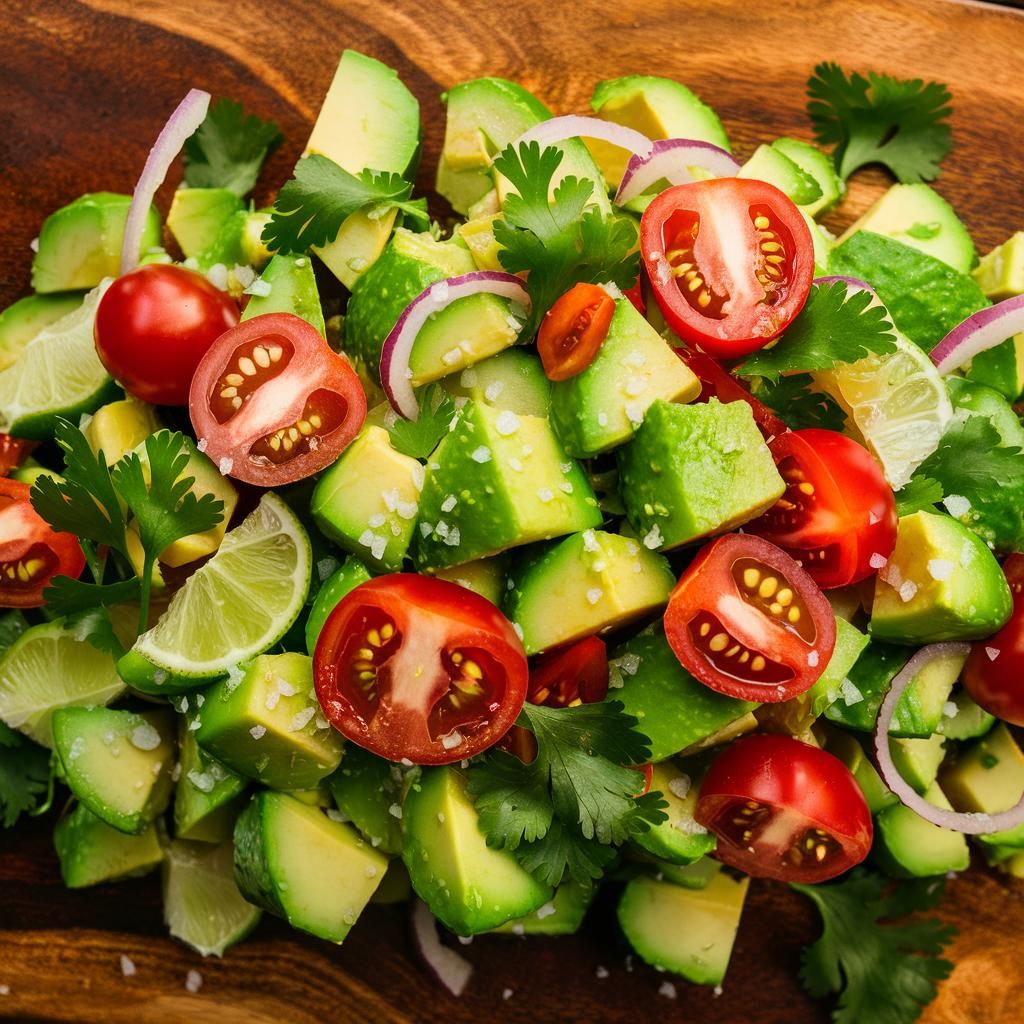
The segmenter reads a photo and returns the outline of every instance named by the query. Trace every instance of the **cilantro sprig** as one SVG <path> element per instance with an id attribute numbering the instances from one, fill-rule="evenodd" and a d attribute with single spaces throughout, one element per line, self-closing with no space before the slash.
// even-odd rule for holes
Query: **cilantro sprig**
<path id="1" fill-rule="evenodd" d="M 900 182 L 931 181 L 939 174 L 939 162 L 950 152 L 952 142 L 949 124 L 951 95 L 943 83 L 900 79 L 872 72 L 865 76 L 855 72 L 848 77 L 838 64 L 823 63 L 816 66 L 807 86 L 808 108 L 816 139 L 823 144 L 835 144 L 834 158 L 838 172 L 845 180 L 860 167 L 874 163 L 885 164 Z"/>
<path id="2" fill-rule="evenodd" d="M 580 885 L 590 885 L 615 855 L 614 846 L 666 819 L 660 792 L 637 796 L 638 772 L 626 766 L 644 763 L 650 756 L 649 739 L 637 730 L 637 719 L 625 713 L 619 701 L 556 709 L 526 704 L 517 724 L 534 732 L 538 750 L 535 760 L 528 764 L 498 749 L 470 768 L 468 788 L 479 813 L 479 824 L 489 846 L 514 852 L 525 868 L 549 885 L 559 885 L 567 873 Z"/>
<path id="3" fill-rule="evenodd" d="M 452 399 L 441 385 L 436 383 L 430 385 L 420 397 L 420 415 L 414 422 L 397 416 L 391 424 L 386 424 L 392 447 L 399 452 L 416 459 L 425 460 L 430 456 L 441 440 L 450 431 L 457 409 Z"/>
<path id="4" fill-rule="evenodd" d="M 497 255 L 504 269 L 512 273 L 528 272 L 527 287 L 532 303 L 531 314 L 523 329 L 522 338 L 532 339 L 544 315 L 561 295 L 578 283 L 613 283 L 626 290 L 637 278 L 639 255 L 633 251 L 637 236 L 635 224 L 627 217 L 607 214 L 588 204 L 594 191 L 593 181 L 566 175 L 552 191 L 551 187 L 564 155 L 556 148 L 541 149 L 537 142 L 520 144 L 518 152 L 511 144 L 494 159 L 493 169 L 509 181 L 515 190 L 504 198 L 503 216 L 494 223 L 495 238 L 501 247 Z"/>
<path id="5" fill-rule="evenodd" d="M 842 882 L 815 886 L 793 885 L 794 889 L 813 900 L 822 917 L 823 933 L 820 939 L 803 951 L 801 979 L 809 994 L 817 998 L 839 994 L 833 1017 L 835 1024 L 911 1024 L 935 996 L 937 983 L 949 975 L 953 965 L 939 956 L 957 932 L 934 918 L 891 923 L 912 913 L 932 909 L 941 900 L 944 886 L 940 880 L 917 880 L 900 883 L 887 895 L 883 877 L 856 870 Z"/>
<path id="6" fill-rule="evenodd" d="M 32 813 L 39 808 L 51 785 L 50 755 L 47 750 L 11 729 L 0 720 L 0 823 L 6 828 L 12 827 L 23 813 Z"/>
<path id="7" fill-rule="evenodd" d="M 815 390 L 812 378 L 807 374 L 793 374 L 773 382 L 761 377 L 755 378 L 751 385 L 751 391 L 756 398 L 779 415 L 790 429 L 818 428 L 841 432 L 845 426 L 846 414 L 833 397 L 826 392 Z"/>

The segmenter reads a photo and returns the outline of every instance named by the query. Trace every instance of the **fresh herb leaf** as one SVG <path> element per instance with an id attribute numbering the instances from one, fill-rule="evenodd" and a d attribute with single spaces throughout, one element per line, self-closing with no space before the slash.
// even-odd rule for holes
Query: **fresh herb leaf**
<path id="1" fill-rule="evenodd" d="M 39 805 L 41 797 L 48 791 L 50 776 L 50 752 L 0 722 L 0 823 L 6 828 L 12 828 L 22 813 L 32 812 Z"/>
<path id="2" fill-rule="evenodd" d="M 335 238 L 343 223 L 353 213 L 363 209 L 372 219 L 396 207 L 425 225 L 428 221 L 421 202 L 410 200 L 413 185 L 398 174 L 365 169 L 355 176 L 324 155 L 315 154 L 299 160 L 293 178 L 284 185 L 279 194 L 270 220 L 264 229 L 262 239 L 272 251 L 301 253 L 313 246 L 323 246 Z"/>
<path id="3" fill-rule="evenodd" d="M 269 152 L 280 143 L 282 137 L 277 125 L 244 112 L 241 104 L 228 99 L 221 99 L 210 108 L 205 119 L 193 135 L 184 144 L 184 181 L 190 187 L 226 188 L 242 198 L 254 188 L 262 165 Z"/>
<path id="4" fill-rule="evenodd" d="M 855 72 L 848 77 L 836 63 L 821 63 L 808 82 L 808 111 L 817 141 L 836 145 L 834 156 L 839 175 L 845 179 L 863 165 L 882 163 L 902 182 L 930 181 L 938 175 L 940 162 L 953 147 L 949 123 L 951 94 L 943 83 L 903 80 L 871 72 L 865 77 Z"/>
<path id="5" fill-rule="evenodd" d="M 107 584 L 96 584 L 61 575 L 52 578 L 49 586 L 42 592 L 47 609 L 56 616 L 70 616 L 82 612 L 138 600 L 141 593 L 141 580 L 137 577 Z"/>
<path id="6" fill-rule="evenodd" d="M 898 886 L 890 896 L 884 894 L 886 882 L 879 876 L 856 870 L 842 882 L 816 886 L 792 885 L 816 904 L 823 918 L 823 937 L 803 951 L 801 978 L 807 991 L 816 998 L 839 993 L 839 1001 L 832 1018 L 838 1024 L 909 1024 L 917 1019 L 925 1006 L 935 997 L 937 983 L 949 975 L 953 965 L 939 957 L 944 947 L 952 940 L 957 930 L 934 919 L 897 924 L 885 923 L 934 906 L 936 893 L 941 897 L 942 882 L 934 880 Z"/>
<path id="7" fill-rule="evenodd" d="M 813 378 L 806 374 L 793 374 L 772 382 L 762 378 L 755 378 L 750 388 L 755 397 L 779 415 L 792 430 L 819 428 L 842 432 L 846 422 L 846 414 L 830 394 L 813 389 Z"/>
<path id="8" fill-rule="evenodd" d="M 0 613 L 0 654 L 13 644 L 28 627 L 28 622 L 22 612 L 16 609 L 7 609 Z"/>
<path id="9" fill-rule="evenodd" d="M 944 492 L 942 486 L 938 481 L 918 473 L 899 491 L 895 494 L 897 514 L 899 518 L 924 510 L 931 510 L 944 498 Z"/>
<path id="10" fill-rule="evenodd" d="M 457 412 L 455 404 L 444 388 L 437 384 L 431 384 L 420 397 L 420 416 L 413 422 L 400 417 L 395 418 L 394 422 L 386 425 L 393 448 L 403 454 L 421 460 L 428 458 L 448 431 Z"/>
<path id="11" fill-rule="evenodd" d="M 891 352 L 895 349 L 894 335 L 884 307 L 874 301 L 869 291 L 849 291 L 844 283 L 840 281 L 812 287 L 807 303 L 779 341 L 773 347 L 756 352 L 735 371 L 743 376 L 761 376 L 774 383 L 783 374 L 830 369 L 836 365 L 853 363 L 869 355 Z"/>
<path id="12" fill-rule="evenodd" d="M 592 181 L 569 176 L 562 179 L 552 193 L 551 186 L 564 155 L 557 148 L 542 148 L 535 142 L 521 144 L 517 152 L 511 144 L 494 159 L 494 169 L 508 180 L 516 191 L 505 198 L 503 216 L 494 222 L 495 239 L 501 247 L 498 254 L 502 266 L 511 273 L 528 272 L 527 287 L 532 303 L 530 316 L 523 328 L 522 338 L 531 340 L 544 316 L 558 298 L 579 282 L 615 284 L 625 290 L 636 282 L 639 255 L 633 251 L 637 235 L 635 224 L 627 216 L 607 215 L 595 207 L 586 207 L 595 187 Z"/>
<path id="13" fill-rule="evenodd" d="M 517 856 L 523 868 L 543 883 L 552 887 L 559 886 L 568 874 L 578 885 L 588 886 L 601 877 L 604 871 L 616 856 L 615 846 L 601 844 L 597 839 L 585 839 L 578 828 L 573 828 L 556 819 L 543 837 L 533 842 L 525 842 L 517 851 Z"/>
<path id="14" fill-rule="evenodd" d="M 98 650 L 109 654 L 116 660 L 120 659 L 127 651 L 116 634 L 109 608 L 104 606 L 81 610 L 67 617 L 65 621 L 66 628 L 71 629 L 76 640 L 89 643 Z M 135 579 L 127 582 L 139 584 L 139 580 Z"/>

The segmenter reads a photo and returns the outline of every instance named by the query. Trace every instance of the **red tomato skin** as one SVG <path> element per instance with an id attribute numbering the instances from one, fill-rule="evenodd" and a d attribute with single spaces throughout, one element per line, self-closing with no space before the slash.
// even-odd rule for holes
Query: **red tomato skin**
<path id="1" fill-rule="evenodd" d="M 5 477 L 18 468 L 37 446 L 39 442 L 15 437 L 6 433 L 0 433 L 0 477 Z"/>
<path id="2" fill-rule="evenodd" d="M 974 643 L 964 668 L 962 678 L 965 688 L 972 699 L 986 711 L 1013 725 L 1024 726 L 1024 554 L 1014 553 L 1007 558 L 1002 567 L 1013 596 L 1013 612 L 1008 622 L 992 637 Z"/>
<path id="3" fill-rule="evenodd" d="M 536 658 L 531 668 L 527 700 L 531 703 L 553 707 L 565 707 L 578 700 L 584 703 L 594 703 L 602 701 L 608 693 L 609 677 L 607 650 L 604 642 L 599 636 L 591 636 L 564 647 L 550 651 Z"/>
<path id="4" fill-rule="evenodd" d="M 676 185 L 661 192 L 645 210 L 641 221 L 640 244 L 645 266 L 657 302 L 669 326 L 683 341 L 719 358 L 733 359 L 748 355 L 779 336 L 799 313 L 808 298 L 814 273 L 813 245 L 809 229 L 797 208 L 782 191 L 769 184 L 749 179 L 721 178 Z M 666 237 L 666 229 L 675 213 L 691 213 L 699 216 L 714 209 L 736 211 L 741 220 L 754 205 L 771 211 L 774 228 L 784 230 L 792 244 L 788 246 L 784 294 L 773 304 L 758 303 L 739 309 L 728 309 L 719 319 L 698 311 L 682 294 L 679 280 L 672 276 L 669 255 L 673 240 Z M 720 240 L 715 238 L 713 247 L 701 246 L 698 269 L 706 274 L 709 268 L 718 277 L 724 265 Z M 745 286 L 753 289 L 755 256 L 750 250 L 751 272 Z"/>
<path id="5" fill-rule="evenodd" d="M 511 729 L 525 702 L 529 674 L 525 651 L 510 622 L 488 600 L 455 583 L 413 574 L 389 574 L 356 586 L 335 608 L 326 621 L 314 652 L 313 669 L 317 696 L 326 717 L 347 739 L 389 760 L 408 759 L 419 765 L 452 764 L 477 754 L 498 742 Z M 416 653 L 423 652 L 423 688 L 413 696 L 422 699 L 421 707 L 414 709 L 395 696 L 395 686 L 381 691 L 377 712 L 368 723 L 361 715 L 345 685 L 342 657 L 354 634 L 351 628 L 363 609 L 384 612 L 394 623 L 403 645 L 415 644 Z M 455 746 L 446 749 L 441 739 L 429 735 L 427 711 L 448 687 L 428 660 L 456 647 L 483 651 L 504 670 L 503 692 L 499 701 L 492 692 L 489 719 Z M 411 679 L 405 676 L 398 684 L 408 691 Z"/>
<path id="6" fill-rule="evenodd" d="M 786 882 L 817 883 L 839 875 L 863 861 L 870 851 L 873 834 L 871 813 L 858 784 L 843 762 L 828 752 L 789 736 L 756 734 L 741 738 L 718 754 L 702 783 L 694 819 L 720 837 L 715 856 L 726 864 L 755 877 L 771 878 Z M 781 854 L 789 847 L 764 847 L 755 840 L 752 847 L 733 842 L 714 828 L 724 808 L 736 801 L 750 800 L 779 809 L 790 809 L 803 820 L 801 827 L 822 829 L 842 846 L 842 854 L 823 865 L 811 860 L 798 865 L 784 861 Z"/>
<path id="7" fill-rule="evenodd" d="M 641 315 L 645 315 L 647 306 L 644 295 L 642 275 L 634 285 L 624 291 L 624 295 Z"/>
<path id="8" fill-rule="evenodd" d="M 605 289 L 597 285 L 581 282 L 562 295 L 545 315 L 541 323 L 537 338 L 537 351 L 548 379 L 552 381 L 563 381 L 579 374 L 592 363 L 605 339 L 615 312 L 615 301 Z"/>
<path id="9" fill-rule="evenodd" d="M 195 271 L 171 265 L 154 264 L 142 266 L 112 282 L 97 308 L 94 333 L 97 352 L 106 369 L 132 395 L 153 404 L 187 405 L 192 378 L 201 359 L 219 336 L 239 322 L 239 310 L 233 299 Z"/>

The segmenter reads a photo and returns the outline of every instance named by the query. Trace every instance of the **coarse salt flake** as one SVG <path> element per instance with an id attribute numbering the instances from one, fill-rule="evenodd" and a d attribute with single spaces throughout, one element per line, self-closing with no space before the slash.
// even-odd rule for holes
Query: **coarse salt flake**
<path id="1" fill-rule="evenodd" d="M 266 733 L 266 727 L 262 725 L 254 725 L 249 730 L 250 735 L 257 740 L 261 739 Z"/>
<path id="2" fill-rule="evenodd" d="M 226 476 L 230 474 L 233 468 L 233 459 L 229 457 L 222 457 L 218 463 L 218 469 L 222 476 Z"/>
<path id="3" fill-rule="evenodd" d="M 927 564 L 927 568 L 930 575 L 937 581 L 945 581 L 950 579 L 953 573 L 955 567 L 952 561 L 945 559 L 930 559 Z"/>
<path id="4" fill-rule="evenodd" d="M 600 601 L 603 596 L 603 590 L 600 588 L 594 587 L 596 588 L 591 588 L 586 591 L 586 598 L 589 604 L 595 605 Z"/>
<path id="5" fill-rule="evenodd" d="M 484 395 L 487 400 L 493 402 L 498 398 L 504 389 L 504 382 L 500 381 L 494 381 L 485 388 Z"/>
<path id="6" fill-rule="evenodd" d="M 482 445 L 474 450 L 471 454 L 471 459 L 476 462 L 482 464 L 489 462 L 491 460 L 492 454 L 489 447 Z"/>
<path id="7" fill-rule="evenodd" d="M 879 570 L 885 567 L 888 560 L 885 556 L 878 552 L 874 552 L 870 557 L 869 564 L 872 569 Z"/>
<path id="8" fill-rule="evenodd" d="M 397 819 L 401 819 L 403 816 L 403 811 L 401 806 L 397 803 L 393 803 L 389 808 L 389 814 Z"/>
<path id="9" fill-rule="evenodd" d="M 520 424 L 520 420 L 514 413 L 509 410 L 503 410 L 494 421 L 497 432 L 502 436 L 510 436 L 518 431 Z"/>
<path id="10" fill-rule="evenodd" d="M 147 722 L 134 728 L 130 735 L 130 741 L 132 745 L 141 750 L 146 751 L 151 751 L 156 749 L 161 743 L 161 737 L 157 729 Z"/>
<path id="11" fill-rule="evenodd" d="M 189 971 L 186 977 L 185 987 L 187 991 L 193 994 L 197 993 L 202 986 L 203 982 L 202 975 L 194 969 Z"/>
<path id="12" fill-rule="evenodd" d="M 310 706 L 296 713 L 293 717 L 289 725 L 289 732 L 296 732 L 300 731 L 306 727 L 315 715 L 316 711 L 314 707 Z"/>
<path id="13" fill-rule="evenodd" d="M 971 502 L 965 497 L 958 495 L 947 495 L 943 500 L 943 504 L 950 515 L 955 518 L 959 518 L 967 514 L 971 507 Z"/>
<path id="14" fill-rule="evenodd" d="M 550 502 L 554 497 L 554 493 L 550 488 L 542 487 L 537 490 L 537 496 L 540 501 L 546 503 Z"/>
<path id="15" fill-rule="evenodd" d="M 905 580 L 901 585 L 899 589 L 899 595 L 902 601 L 906 603 L 912 600 L 916 594 L 918 590 L 917 584 L 909 580 Z"/>
<path id="16" fill-rule="evenodd" d="M 653 550 L 659 547 L 663 542 L 663 538 L 658 524 L 656 522 L 643 538 L 643 543 L 646 548 Z"/>
<path id="17" fill-rule="evenodd" d="M 450 750 L 459 746 L 463 741 L 464 737 L 458 730 L 454 730 L 442 737 L 442 745 L 446 750 Z"/>
<path id="18" fill-rule="evenodd" d="M 671 981 L 663 981 L 660 986 L 658 992 L 663 997 L 673 1000 L 677 998 L 677 992 L 676 987 Z"/>
<path id="19" fill-rule="evenodd" d="M 136 966 L 132 960 L 127 956 L 123 954 L 120 957 L 120 966 L 123 977 L 130 977 L 136 975 Z"/>
<path id="20" fill-rule="evenodd" d="M 989 646 L 985 646 L 985 652 L 990 661 L 994 661 L 1000 655 L 1000 650 L 997 648 Z"/>
<path id="21" fill-rule="evenodd" d="M 684 774 L 669 780 L 668 787 L 671 793 L 680 799 L 685 799 L 690 791 L 692 783 L 690 777 Z"/>
<path id="22" fill-rule="evenodd" d="M 455 507 L 458 501 L 457 497 L 452 494 L 447 496 L 440 506 L 441 511 L 445 513 L 451 512 Z"/>

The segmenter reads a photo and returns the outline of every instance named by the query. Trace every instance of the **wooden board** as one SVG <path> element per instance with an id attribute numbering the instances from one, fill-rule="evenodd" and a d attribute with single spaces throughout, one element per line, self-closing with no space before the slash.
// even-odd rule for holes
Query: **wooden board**
<path id="1" fill-rule="evenodd" d="M 956 205 L 983 251 L 1023 225 L 1024 94 L 1019 85 L 1024 15 L 986 5 L 948 0 L 751 3 L 741 0 L 619 2 L 523 0 L 517 6 L 472 0 L 233 3 L 172 0 L 7 0 L 0 54 L 0 307 L 27 291 L 30 243 L 46 213 L 87 190 L 130 191 L 161 122 L 190 85 L 235 98 L 281 125 L 288 141 L 270 162 L 261 201 L 289 174 L 343 46 L 364 50 L 396 66 L 421 101 L 426 129 L 421 187 L 428 189 L 443 130 L 442 89 L 468 77 L 491 74 L 518 79 L 560 112 L 583 111 L 596 79 L 638 72 L 673 75 L 690 84 L 719 111 L 741 157 L 757 143 L 785 133 L 809 138 L 802 88 L 815 62 L 830 58 L 851 68 L 946 80 L 954 92 L 956 150 L 946 163 L 938 187 Z M 679 982 L 674 1003 L 657 993 L 664 977 L 639 966 L 629 972 L 611 904 L 602 900 L 578 938 L 549 940 L 479 939 L 464 952 L 479 968 L 463 1000 L 451 1000 L 415 965 L 401 908 L 371 908 L 342 949 L 307 939 L 268 919 L 252 939 L 222 960 L 205 961 L 164 937 L 155 879 L 70 894 L 60 884 L 47 820 L 0 837 L 0 986 L 1 1017 L 21 1021 L 291 1023 L 322 1022 L 618 1021 L 627 1019 L 796 1024 L 828 1020 L 828 1007 L 807 1000 L 795 979 L 800 947 L 817 934 L 808 904 L 780 886 L 754 883 L 722 996 Z M 930 1024 L 1017 1024 L 1024 1004 L 1024 887 L 979 870 L 951 882 L 943 915 L 960 926 L 955 972 L 924 1019 Z M 860 177 L 832 227 L 846 224 L 880 192 L 886 178 L 871 172 Z M 195 995 L 184 988 L 188 970 L 200 970 L 204 985 Z M 137 965 L 134 977 L 121 976 L 122 953 Z"/>

